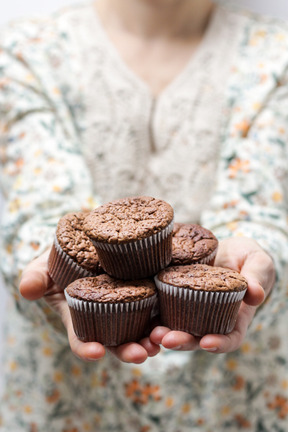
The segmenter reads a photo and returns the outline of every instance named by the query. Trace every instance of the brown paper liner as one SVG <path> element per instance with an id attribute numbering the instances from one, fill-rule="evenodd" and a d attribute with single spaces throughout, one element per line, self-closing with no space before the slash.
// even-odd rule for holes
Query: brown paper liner
<path id="1" fill-rule="evenodd" d="M 161 324 L 168 327 L 173 330 L 178 330 L 187 332 L 196 336 L 202 337 L 206 334 L 226 334 L 231 332 L 234 328 L 240 305 L 245 294 L 246 290 L 235 292 L 209 292 L 201 290 L 195 290 L 187 288 L 180 288 L 161 282 L 155 276 L 155 282 L 158 289 L 160 314 Z"/>
<path id="2" fill-rule="evenodd" d="M 99 342 L 106 346 L 115 346 L 129 342 L 136 342 L 144 336 L 146 330 L 148 329 L 151 318 L 151 312 L 157 301 L 157 294 L 142 300 L 132 302 L 111 304 L 81 300 L 72 297 L 65 291 L 65 296 L 67 300 L 71 315 L 75 333 L 79 339 L 85 342 Z"/>
<path id="3" fill-rule="evenodd" d="M 94 272 L 89 271 L 80 266 L 66 253 L 62 249 L 58 241 L 56 236 L 55 236 L 48 260 L 48 270 L 49 274 L 52 279 L 60 288 L 64 290 L 67 286 L 75 280 L 85 277 L 93 277 L 104 272 L 99 265 Z"/>
<path id="4" fill-rule="evenodd" d="M 168 266 L 172 258 L 172 233 L 174 221 L 172 221 L 165 229 L 147 238 L 123 244 L 114 244 L 98 242 L 93 241 L 98 254 L 100 263 L 106 273 L 113 277 L 126 280 L 140 279 L 156 275 L 162 269 Z"/>
<path id="5" fill-rule="evenodd" d="M 215 260 L 218 248 L 218 246 L 212 253 L 205 257 L 201 259 L 194 263 L 204 264 L 212 266 L 214 265 Z"/>

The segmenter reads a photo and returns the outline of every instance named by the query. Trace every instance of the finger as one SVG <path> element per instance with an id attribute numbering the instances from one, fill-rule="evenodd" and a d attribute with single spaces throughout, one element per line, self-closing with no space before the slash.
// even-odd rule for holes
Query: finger
<path id="1" fill-rule="evenodd" d="M 232 352 L 238 349 L 241 345 L 244 339 L 247 332 L 248 327 L 252 320 L 256 310 L 256 308 L 242 303 L 236 322 L 235 326 L 232 332 L 226 335 L 220 335 L 216 334 L 206 335 L 200 340 L 200 348 L 206 351 L 217 353 L 225 353 Z"/>
<path id="2" fill-rule="evenodd" d="M 272 288 L 275 281 L 275 272 L 272 259 L 263 251 L 257 251 L 247 256 L 240 273 L 248 280 L 248 289 L 246 293 L 244 301 L 248 304 L 252 306 L 257 306 L 261 304 L 269 293 Z"/>
<path id="3" fill-rule="evenodd" d="M 195 350 L 199 348 L 199 339 L 190 334 L 185 332 L 179 331 L 170 331 L 170 332 L 166 334 L 163 338 L 161 343 L 165 348 L 169 349 L 186 351 L 187 350 Z"/>
<path id="4" fill-rule="evenodd" d="M 254 280 L 248 275 L 244 276 L 246 277 L 248 284 L 248 288 L 243 299 L 246 304 L 253 306 L 258 306 L 264 301 L 265 297 L 265 293 L 264 289 L 260 284 L 258 281 Z"/>
<path id="5" fill-rule="evenodd" d="M 147 337 L 146 337 L 139 342 L 142 347 L 146 350 L 149 357 L 152 357 L 156 355 L 160 352 L 160 346 L 154 343 Z"/>
<path id="6" fill-rule="evenodd" d="M 137 343 L 131 342 L 132 343 L 128 343 L 120 345 L 116 347 L 109 347 L 109 349 L 117 358 L 123 362 L 130 363 L 134 363 L 138 364 L 142 363 L 147 359 L 148 355 L 147 351 L 144 347 Z"/>
<path id="7" fill-rule="evenodd" d="M 156 326 L 152 331 L 149 338 L 151 342 L 158 345 L 162 343 L 162 340 L 165 335 L 171 331 L 169 328 L 162 326 Z"/>
<path id="8" fill-rule="evenodd" d="M 68 330 L 67 328 L 70 347 L 74 355 L 80 359 L 86 361 L 96 361 L 100 359 L 105 356 L 105 349 L 103 345 L 97 342 L 83 342 L 79 340 L 73 331 L 69 328 Z"/>
<path id="9" fill-rule="evenodd" d="M 26 268 L 23 272 L 20 283 L 19 288 L 21 295 L 28 300 L 35 300 L 41 298 L 49 289 L 52 286 L 53 282 L 48 273 L 47 268 L 48 251 L 40 257 L 32 261 Z"/>
<path id="10" fill-rule="evenodd" d="M 173 331 L 166 327 L 162 326 L 158 326 L 151 332 L 150 339 L 153 343 L 163 345 L 165 348 L 177 350 L 193 350 L 199 348 L 199 339 L 188 333 L 180 331 Z"/>
<path id="11" fill-rule="evenodd" d="M 71 317 L 67 303 L 64 302 L 58 307 L 61 312 L 62 319 L 67 331 L 70 347 L 74 355 L 79 358 L 85 361 L 95 361 L 100 359 L 100 358 L 104 357 L 105 353 L 105 349 L 103 345 L 97 342 L 83 342 L 78 339 L 74 331 Z"/>

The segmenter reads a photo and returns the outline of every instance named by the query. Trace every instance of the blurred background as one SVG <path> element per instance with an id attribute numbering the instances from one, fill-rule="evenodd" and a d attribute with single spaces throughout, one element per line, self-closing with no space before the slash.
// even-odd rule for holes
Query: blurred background
<path id="1" fill-rule="evenodd" d="M 49 2 L 45 2 L 37 0 L 22 0 L 20 3 L 19 0 L 9 0 L 9 2 L 2 3 L 0 18 L 0 28 L 9 21 L 22 17 L 49 13 L 73 3 L 73 0 L 49 0 Z M 233 2 L 239 6 L 242 6 L 248 9 L 284 19 L 288 19 L 288 4 L 287 0 L 238 0 Z M 3 316 L 5 312 L 5 306 L 7 299 L 7 295 L 3 286 L 2 280 L 0 275 L 0 355 L 1 357 L 2 337 L 2 328 Z M 0 195 L 0 214 L 3 207 L 3 200 Z M 0 372 L 0 392 L 1 390 L 1 370 Z M 232 0 L 227 1 L 232 3 Z"/>
<path id="2" fill-rule="evenodd" d="M 20 17 L 24 17 L 30 14 L 37 14 L 48 13 L 64 6 L 70 5 L 74 0 L 50 0 L 47 2 L 36 0 L 22 0 L 21 2 L 18 0 L 10 0 L 2 4 L 0 18 L 0 26 L 12 19 Z M 287 0 L 217 0 L 221 1 L 233 3 L 253 10 L 283 18 L 288 17 L 288 4 Z M 81 0 L 74 1 L 80 4 Z"/>

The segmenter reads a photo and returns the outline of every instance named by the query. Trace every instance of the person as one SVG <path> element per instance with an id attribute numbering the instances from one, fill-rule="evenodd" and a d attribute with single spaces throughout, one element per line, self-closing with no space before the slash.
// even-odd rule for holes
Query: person
<path id="1" fill-rule="evenodd" d="M 0 422 L 2 431 L 57 432 L 97 431 L 154 432 L 221 431 L 286 432 L 288 417 L 288 350 L 286 328 L 288 306 L 287 285 L 287 194 L 288 30 L 287 23 L 214 3 L 209 0 L 97 0 L 92 3 L 73 6 L 48 17 L 20 21 L 4 28 L 0 36 L 1 183 L 6 202 L 2 222 L 1 269 L 11 296 L 6 318 L 3 368 L 5 379 Z M 248 291 L 242 304 L 234 330 L 229 335 L 206 335 L 202 339 L 157 325 L 144 340 L 108 350 L 97 342 L 83 343 L 76 338 L 64 297 L 47 273 L 47 259 L 58 219 L 68 212 L 90 209 L 110 200 L 141 194 L 149 195 L 166 200 L 174 207 L 176 222 L 200 222 L 219 238 L 219 247 L 215 264 L 237 270 L 248 279 Z"/>

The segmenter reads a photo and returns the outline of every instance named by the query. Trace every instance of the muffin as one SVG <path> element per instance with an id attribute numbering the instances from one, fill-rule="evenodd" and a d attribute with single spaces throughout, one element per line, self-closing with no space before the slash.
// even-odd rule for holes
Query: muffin
<path id="1" fill-rule="evenodd" d="M 218 246 L 218 240 L 211 231 L 197 224 L 179 223 L 175 223 L 174 226 L 172 236 L 172 260 L 170 265 L 186 265 L 200 263 L 211 265 L 214 265 L 215 258 Z"/>
<path id="2" fill-rule="evenodd" d="M 100 263 L 106 273 L 113 277 L 126 280 L 147 278 L 156 274 L 170 263 L 172 255 L 173 209 L 169 204 L 162 200 L 144 196 L 120 199 L 106 204 L 95 209 L 87 215 L 83 224 L 86 235 L 90 237 L 98 253 Z"/>
<path id="3" fill-rule="evenodd" d="M 83 230 L 83 222 L 86 212 L 76 212 L 67 214 L 59 220 L 56 231 L 53 245 L 51 249 L 48 261 L 48 271 L 52 279 L 59 287 L 63 289 L 73 281 L 80 278 L 98 275 L 103 272 L 99 262 L 98 255 L 94 246 Z"/>
<path id="4" fill-rule="evenodd" d="M 248 286 L 245 278 L 235 271 L 229 269 L 218 267 L 214 267 L 203 264 L 193 264 L 191 265 L 170 267 L 160 272 L 155 278 L 156 285 L 158 289 L 159 299 L 160 315 L 161 323 L 171 329 L 184 331 L 200 337 L 206 334 L 226 334 L 231 332 L 234 328 L 239 308 Z"/>
<path id="5" fill-rule="evenodd" d="M 115 279 L 106 274 L 103 274 L 98 276 L 76 280 L 67 287 L 64 292 L 68 303 L 72 319 L 74 330 L 79 339 L 86 342 L 91 341 L 96 341 L 101 343 L 106 346 L 115 346 L 129 342 L 137 341 L 143 337 L 149 326 L 152 311 L 157 301 L 157 296 L 155 284 L 153 279 L 126 281 Z"/>

